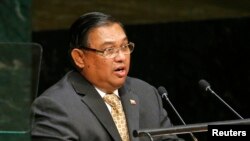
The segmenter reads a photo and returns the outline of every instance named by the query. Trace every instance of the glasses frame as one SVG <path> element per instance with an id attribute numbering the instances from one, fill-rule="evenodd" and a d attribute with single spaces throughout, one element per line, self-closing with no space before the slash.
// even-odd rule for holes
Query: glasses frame
<path id="1" fill-rule="evenodd" d="M 133 42 L 129 42 L 129 43 L 118 48 L 113 48 L 112 49 L 116 50 L 115 51 L 115 53 L 116 55 L 109 57 L 105 55 L 104 55 L 107 50 L 111 48 L 109 48 L 105 48 L 104 50 L 100 50 L 93 48 L 82 46 L 80 46 L 80 48 L 85 50 L 87 51 L 91 51 L 101 55 L 104 57 L 109 58 L 113 58 L 117 56 L 119 51 L 121 51 L 124 46 L 127 46 L 129 48 L 130 52 L 129 53 L 125 53 L 121 52 L 126 55 L 127 54 L 131 54 L 133 52 L 135 45 Z M 132 47 L 129 47 L 130 46 Z"/>

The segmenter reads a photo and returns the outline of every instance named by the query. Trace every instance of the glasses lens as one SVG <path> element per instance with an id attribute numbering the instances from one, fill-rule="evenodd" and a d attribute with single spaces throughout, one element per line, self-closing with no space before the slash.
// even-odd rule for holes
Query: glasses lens
<path id="1" fill-rule="evenodd" d="M 116 53 L 116 50 L 113 48 L 108 48 L 104 50 L 103 55 L 108 58 L 112 58 Z"/>
<path id="2" fill-rule="evenodd" d="M 130 42 L 127 46 L 129 49 L 129 53 L 132 53 L 134 49 L 134 43 Z"/>
<path id="3" fill-rule="evenodd" d="M 120 51 L 124 54 L 129 54 L 133 52 L 134 48 L 134 43 L 131 42 L 127 44 L 128 45 L 123 46 L 120 48 L 109 48 L 105 50 L 104 49 L 103 56 L 105 56 L 107 58 L 112 58 L 118 55 L 119 51 Z"/>

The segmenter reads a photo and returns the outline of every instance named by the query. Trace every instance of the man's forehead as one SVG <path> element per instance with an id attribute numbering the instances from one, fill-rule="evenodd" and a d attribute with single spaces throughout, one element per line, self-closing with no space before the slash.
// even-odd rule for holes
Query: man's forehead
<path id="1" fill-rule="evenodd" d="M 102 44 L 113 44 L 119 42 L 123 42 L 128 40 L 127 37 L 127 36 L 123 29 L 119 24 L 115 25 L 114 24 L 109 26 L 104 26 L 96 28 L 95 28 L 89 32 L 89 41 L 92 42 L 100 42 Z"/>

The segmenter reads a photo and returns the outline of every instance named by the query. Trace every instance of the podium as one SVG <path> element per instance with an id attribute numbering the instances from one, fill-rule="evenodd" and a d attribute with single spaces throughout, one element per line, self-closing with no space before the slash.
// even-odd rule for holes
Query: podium
<path id="1" fill-rule="evenodd" d="M 39 74 L 41 62 L 42 55 L 42 48 L 39 44 L 33 43 L 0 43 L 0 114 L 0 141 L 29 141 L 30 139 L 31 120 L 30 107 L 33 100 L 36 97 L 37 93 L 39 78 Z"/>
<path id="2" fill-rule="evenodd" d="M 185 134 L 199 132 L 207 132 L 208 130 L 208 126 L 211 125 L 250 125 L 250 119 L 241 119 L 239 120 L 230 120 L 213 122 L 201 123 L 192 124 L 184 125 L 180 125 L 168 128 L 152 129 L 145 129 L 135 130 L 133 133 L 134 136 L 137 137 L 147 136 L 148 137 L 152 140 L 154 139 L 152 137 L 167 135 L 171 135 L 176 134 L 174 135 L 181 134 Z"/>

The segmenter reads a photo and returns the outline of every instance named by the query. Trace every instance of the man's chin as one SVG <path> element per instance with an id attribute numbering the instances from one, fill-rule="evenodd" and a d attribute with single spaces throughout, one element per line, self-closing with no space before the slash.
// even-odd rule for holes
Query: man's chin
<path id="1" fill-rule="evenodd" d="M 126 78 L 125 77 L 123 78 L 119 78 L 115 83 L 115 87 L 118 88 L 122 87 L 124 85 Z"/>

